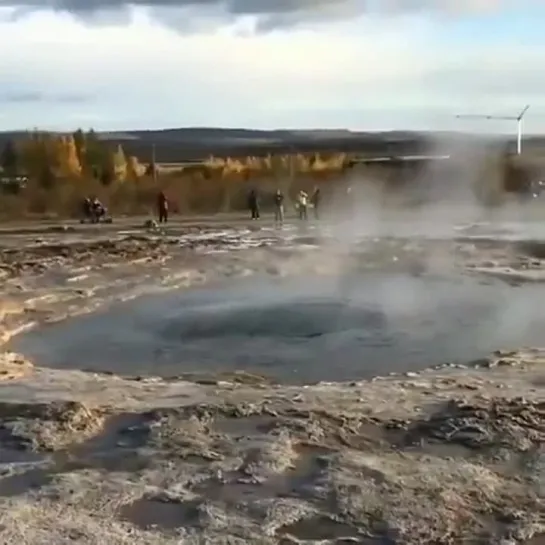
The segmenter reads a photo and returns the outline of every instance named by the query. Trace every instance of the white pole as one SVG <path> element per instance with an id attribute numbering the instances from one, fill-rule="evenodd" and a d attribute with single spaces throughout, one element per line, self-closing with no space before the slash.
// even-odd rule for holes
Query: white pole
<path id="1" fill-rule="evenodd" d="M 522 118 L 519 118 L 517 122 L 517 154 L 521 156 L 522 148 Z"/>
<path id="2" fill-rule="evenodd" d="M 152 166 L 153 170 L 152 173 L 154 184 L 155 186 L 157 183 L 157 176 L 156 155 L 156 150 L 155 143 L 153 143 L 152 146 Z"/>

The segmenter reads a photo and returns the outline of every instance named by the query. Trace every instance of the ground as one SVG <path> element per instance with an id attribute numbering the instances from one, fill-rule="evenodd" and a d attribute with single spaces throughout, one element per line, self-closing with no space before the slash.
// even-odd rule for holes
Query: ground
<path id="1" fill-rule="evenodd" d="M 28 544 L 171 544 L 232 543 L 491 544 L 545 544 L 544 459 L 542 446 L 545 432 L 545 351 L 522 348 L 463 365 L 446 364 L 421 372 L 348 383 L 323 383 L 301 386 L 276 384 L 264 377 L 242 373 L 162 379 L 48 369 L 17 354 L 3 353 L 0 360 L 3 382 L 0 391 L 0 542 Z M 93 310 L 103 304 L 149 292 L 260 272 L 276 275 L 335 272 L 336 256 L 345 249 L 336 245 L 316 249 L 316 230 L 266 229 L 244 221 L 205 222 L 199 221 L 173 223 L 165 233 L 144 229 L 138 221 L 96 228 L 90 226 L 15 228 L 2 234 L 0 264 L 3 277 L 1 314 L 4 340 L 26 328 Z M 417 274 L 454 267 L 468 274 L 499 275 L 511 284 L 542 280 L 544 246 L 535 240 L 485 235 L 475 238 L 481 226 L 473 224 L 452 237 L 382 237 L 351 241 L 350 257 L 358 267 L 402 268 Z"/>

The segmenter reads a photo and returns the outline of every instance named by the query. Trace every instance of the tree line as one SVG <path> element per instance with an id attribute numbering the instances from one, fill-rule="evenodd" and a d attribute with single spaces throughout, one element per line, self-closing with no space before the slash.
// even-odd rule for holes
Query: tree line
<path id="1" fill-rule="evenodd" d="M 44 188 L 51 188 L 57 179 L 68 180 L 80 178 L 99 181 L 106 187 L 116 182 L 134 181 L 146 174 L 151 174 L 154 168 L 161 172 L 160 166 L 140 164 L 136 156 L 127 156 L 122 146 L 100 139 L 95 131 L 91 130 L 85 132 L 80 129 L 70 134 L 60 134 L 38 131 L 27 133 L 16 140 L 9 140 L 0 154 L 0 164 L 4 178 L 24 176 L 37 182 Z M 180 165 L 179 169 L 167 174 L 188 176 L 192 178 L 234 180 L 273 175 L 285 176 L 291 172 L 299 174 L 316 174 L 342 171 L 346 166 L 349 158 L 345 153 L 324 154 L 306 154 L 254 156 L 234 158 L 221 158 L 211 156 L 200 164 L 189 166 Z"/>
<path id="2" fill-rule="evenodd" d="M 59 178 L 64 180 L 81 178 L 97 180 L 107 186 L 119 181 L 134 180 L 141 176 L 143 169 L 136 157 L 126 155 L 121 145 L 114 146 L 109 142 L 101 141 L 93 129 L 84 133 L 81 129 L 69 134 L 57 134 L 39 131 L 27 133 L 15 140 L 7 141 L 0 156 L 0 164 L 3 178 L 26 177 L 35 181 L 45 188 L 51 188 Z"/>

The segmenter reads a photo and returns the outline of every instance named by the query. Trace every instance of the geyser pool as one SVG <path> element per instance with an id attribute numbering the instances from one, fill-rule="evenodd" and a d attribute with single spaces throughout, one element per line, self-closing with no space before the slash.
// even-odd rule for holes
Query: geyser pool
<path id="1" fill-rule="evenodd" d="M 23 353 L 39 364 L 59 368 L 82 368 L 128 375 L 153 375 L 172 376 L 190 372 L 213 372 L 244 370 L 267 375 L 286 382 L 341 381 L 421 368 L 449 361 L 466 361 L 486 355 L 495 349 L 541 344 L 545 328 L 545 314 L 539 306 L 544 287 L 529 284 L 514 288 L 498 281 L 466 276 L 448 277 L 410 276 L 373 273 L 340 277 L 318 276 L 286 279 L 255 277 L 204 287 L 144 297 L 62 322 L 47 325 L 15 338 L 9 348 Z"/>

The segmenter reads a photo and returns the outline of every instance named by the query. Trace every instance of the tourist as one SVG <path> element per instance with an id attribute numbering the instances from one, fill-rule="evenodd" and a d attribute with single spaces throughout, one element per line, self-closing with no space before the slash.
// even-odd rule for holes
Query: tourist
<path id="1" fill-rule="evenodd" d="M 298 203 L 299 219 L 303 220 L 307 220 L 308 218 L 307 207 L 308 209 L 308 195 L 305 191 L 301 190 L 298 195 Z"/>
<path id="2" fill-rule="evenodd" d="M 158 195 L 157 199 L 157 203 L 158 215 L 159 223 L 168 223 L 168 200 L 163 190 L 161 190 Z"/>
<path id="3" fill-rule="evenodd" d="M 83 203 L 82 209 L 83 213 L 83 221 L 87 220 L 91 222 L 92 222 L 93 218 L 93 208 L 91 199 L 89 197 L 85 197 Z"/>
<path id="4" fill-rule="evenodd" d="M 252 189 L 248 196 L 248 207 L 250 211 L 252 220 L 256 220 L 260 218 L 259 209 L 259 205 L 258 196 L 256 190 Z"/>
<path id="5" fill-rule="evenodd" d="M 99 223 L 100 219 L 105 217 L 106 213 L 106 209 L 97 197 L 95 196 L 92 201 L 92 223 Z"/>
<path id="6" fill-rule="evenodd" d="M 311 200 L 314 210 L 314 215 L 316 219 L 319 219 L 319 207 L 321 199 L 321 194 L 320 189 L 316 186 L 312 195 Z"/>
<path id="7" fill-rule="evenodd" d="M 275 224 L 282 225 L 284 221 L 284 196 L 280 189 L 277 189 L 274 197 L 275 211 Z"/>

